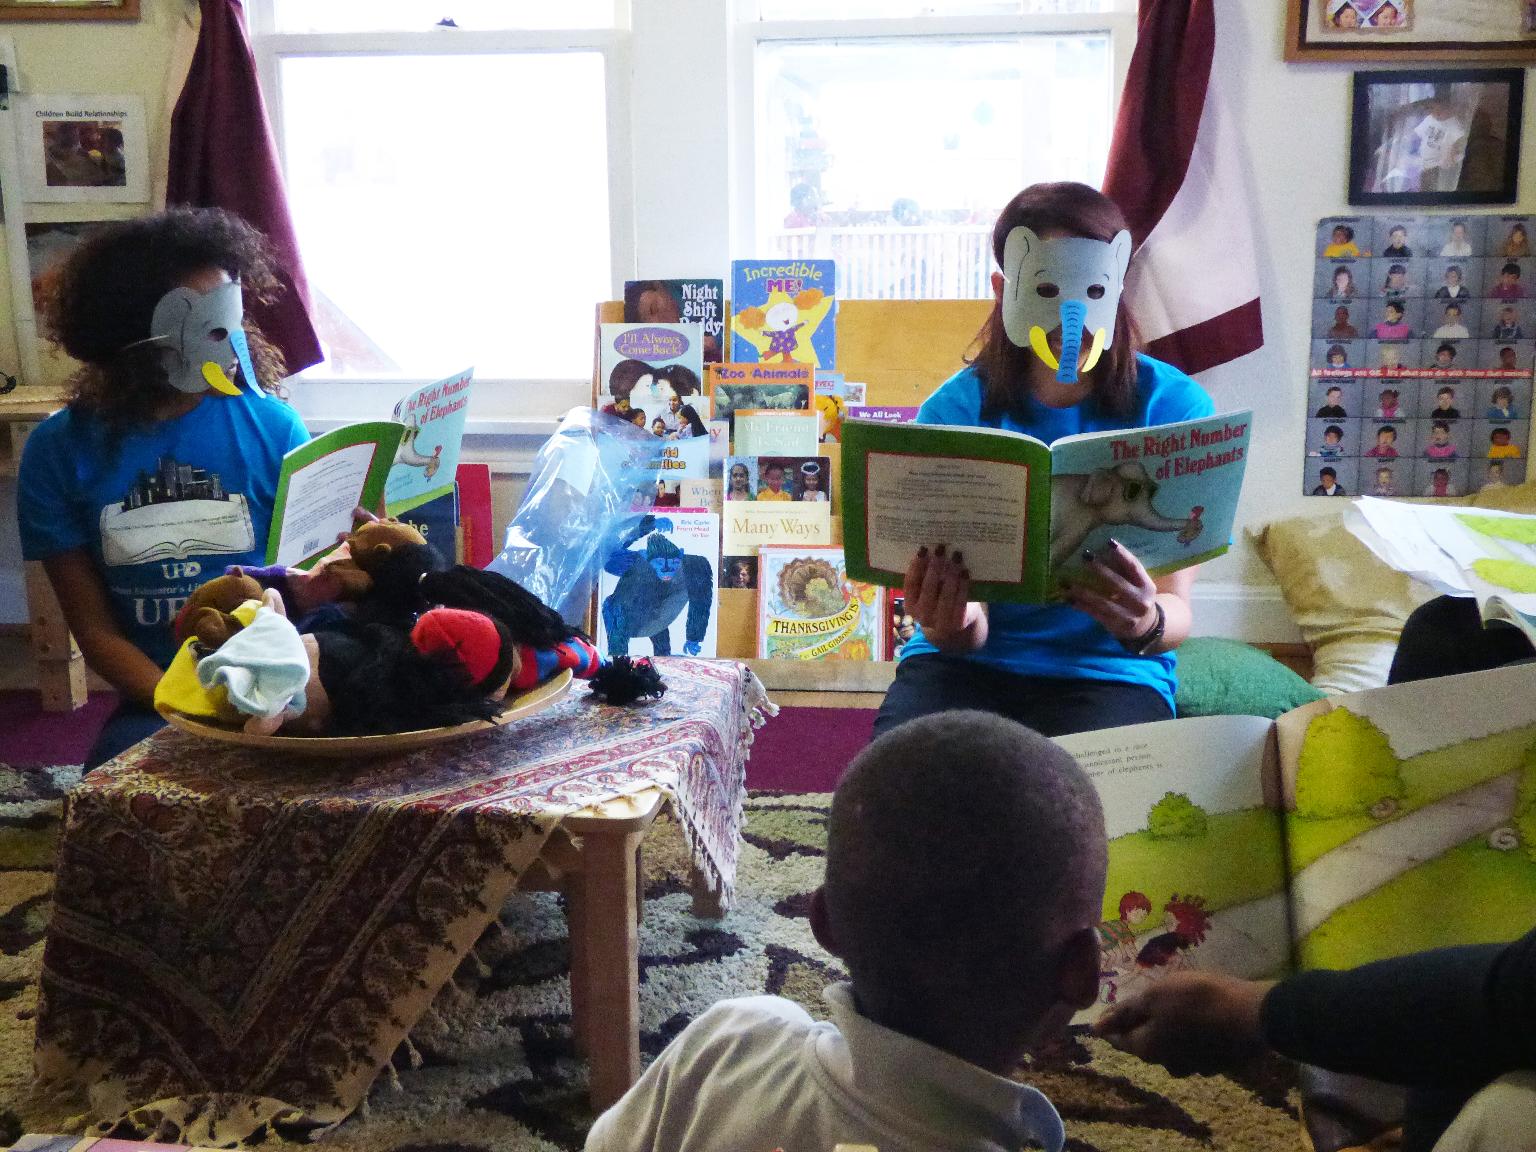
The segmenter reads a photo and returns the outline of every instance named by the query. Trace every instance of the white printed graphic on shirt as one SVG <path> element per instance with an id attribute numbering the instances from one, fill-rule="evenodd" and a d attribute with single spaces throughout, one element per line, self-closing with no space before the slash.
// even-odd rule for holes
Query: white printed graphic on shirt
<path id="1" fill-rule="evenodd" d="M 121 502 L 104 506 L 98 521 L 105 565 L 112 567 L 182 559 L 198 554 L 240 554 L 255 549 L 255 533 L 249 507 L 244 494 L 226 492 L 218 474 L 164 457 L 158 461 L 154 476 L 142 471 Z"/>

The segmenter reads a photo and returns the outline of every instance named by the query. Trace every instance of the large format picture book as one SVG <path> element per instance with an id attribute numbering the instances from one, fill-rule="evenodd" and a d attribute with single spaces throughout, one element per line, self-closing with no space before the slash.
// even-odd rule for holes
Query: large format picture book
<path id="1" fill-rule="evenodd" d="M 830 260 L 741 260 L 732 262 L 731 323 L 731 359 L 736 362 L 797 363 L 828 370 L 835 366 L 835 263 Z"/>
<path id="2" fill-rule="evenodd" d="M 1515 626 L 1536 644 L 1536 516 L 1480 508 L 1404 504 L 1366 497 L 1356 502 L 1343 521 L 1383 562 L 1447 595 L 1476 597 L 1484 623 Z"/>
<path id="3" fill-rule="evenodd" d="M 899 587 L 918 548 L 942 545 L 963 552 L 975 600 L 1044 602 L 1084 563 L 1084 552 L 1102 548 L 1113 538 L 1134 553 L 1154 577 L 1198 563 L 1227 551 L 1237 507 L 1251 433 L 1251 413 L 1242 411 L 1171 424 L 1066 437 L 1049 446 L 1025 434 L 993 429 L 856 421 L 844 424 L 841 501 L 849 572 L 857 579 Z"/>
<path id="4" fill-rule="evenodd" d="M 720 551 L 720 516 L 700 510 L 663 509 L 654 514 L 638 515 L 624 524 L 605 552 L 598 588 L 598 646 L 607 657 L 682 655 L 714 657 L 717 651 L 718 611 L 717 581 Z"/>
<path id="5" fill-rule="evenodd" d="M 352 424 L 327 432 L 290 451 L 282 460 L 265 562 L 307 568 L 336 547 L 340 537 L 352 528 L 356 507 L 372 512 L 382 506 L 388 515 L 396 516 L 446 495 L 453 490 L 467 412 L 472 371 L 466 370 L 413 391 L 395 406 L 395 420 Z"/>
<path id="6" fill-rule="evenodd" d="M 1512 667 L 1330 697 L 1271 720 L 1239 716 L 1189 718 L 1058 738 L 1094 779 L 1103 804 L 1109 838 L 1109 866 L 1103 916 L 1100 1003 L 1087 1017 L 1179 968 L 1205 968 L 1253 978 L 1277 976 L 1295 968 L 1344 968 L 1437 946 L 1510 940 L 1528 931 L 1536 897 L 1536 665 Z"/>
<path id="7" fill-rule="evenodd" d="M 848 579 L 842 548 L 765 546 L 759 549 L 757 658 L 801 660 L 879 660 L 884 655 L 883 633 L 887 626 L 885 588 Z"/>

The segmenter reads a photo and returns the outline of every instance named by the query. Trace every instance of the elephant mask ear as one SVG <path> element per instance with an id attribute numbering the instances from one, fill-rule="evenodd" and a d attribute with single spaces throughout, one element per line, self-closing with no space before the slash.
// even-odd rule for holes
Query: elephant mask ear
<path id="1" fill-rule="evenodd" d="M 1079 369 L 1089 371 L 1113 340 L 1120 301 L 1131 254 L 1132 236 L 1123 229 L 1109 242 L 1080 237 L 1039 238 L 1031 229 L 1021 226 L 1010 231 L 1005 241 L 1003 274 L 1006 282 L 1001 307 L 1006 336 L 1016 345 L 1033 349 L 1066 382 L 1077 381 Z M 1050 349 L 1049 336 L 1060 328 L 1060 353 Z M 1089 345 L 1083 348 L 1085 334 Z"/>

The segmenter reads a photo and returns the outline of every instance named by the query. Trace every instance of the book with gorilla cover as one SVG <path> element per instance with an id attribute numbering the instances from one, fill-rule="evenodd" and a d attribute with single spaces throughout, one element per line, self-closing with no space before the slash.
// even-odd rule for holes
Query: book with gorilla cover
<path id="1" fill-rule="evenodd" d="M 603 558 L 598 588 L 598 645 L 605 657 L 666 655 L 717 656 L 718 605 L 717 577 L 720 552 L 720 516 L 708 511 L 663 509 L 628 520 Z"/>

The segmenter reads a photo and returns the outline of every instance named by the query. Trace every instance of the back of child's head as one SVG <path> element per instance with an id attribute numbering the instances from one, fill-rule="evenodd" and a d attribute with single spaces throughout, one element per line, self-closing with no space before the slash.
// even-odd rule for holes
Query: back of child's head
<path id="1" fill-rule="evenodd" d="M 247 308 L 253 300 L 270 301 L 281 292 L 266 237 L 239 217 L 219 209 L 176 208 L 108 226 L 88 236 L 66 260 L 43 297 L 44 332 L 85 367 L 77 377 L 71 403 L 100 413 L 114 426 L 148 420 L 153 397 L 170 389 L 157 345 L 149 343 L 152 315 L 162 297 L 197 273 L 220 268 L 241 285 Z M 259 385 L 273 388 L 285 373 L 281 355 L 247 320 L 245 326 Z"/>
<path id="2" fill-rule="evenodd" d="M 1088 776 L 1061 746 L 1014 722 L 989 713 L 956 711 L 918 718 L 878 738 L 854 760 L 834 795 L 829 822 L 824 904 L 831 943 L 847 964 L 861 1010 L 880 1023 L 961 1055 L 1003 1051 L 1027 1037 L 1059 1002 L 1057 978 L 1065 941 L 1097 924 L 1102 911 L 1107 847 L 1101 806 Z"/>

